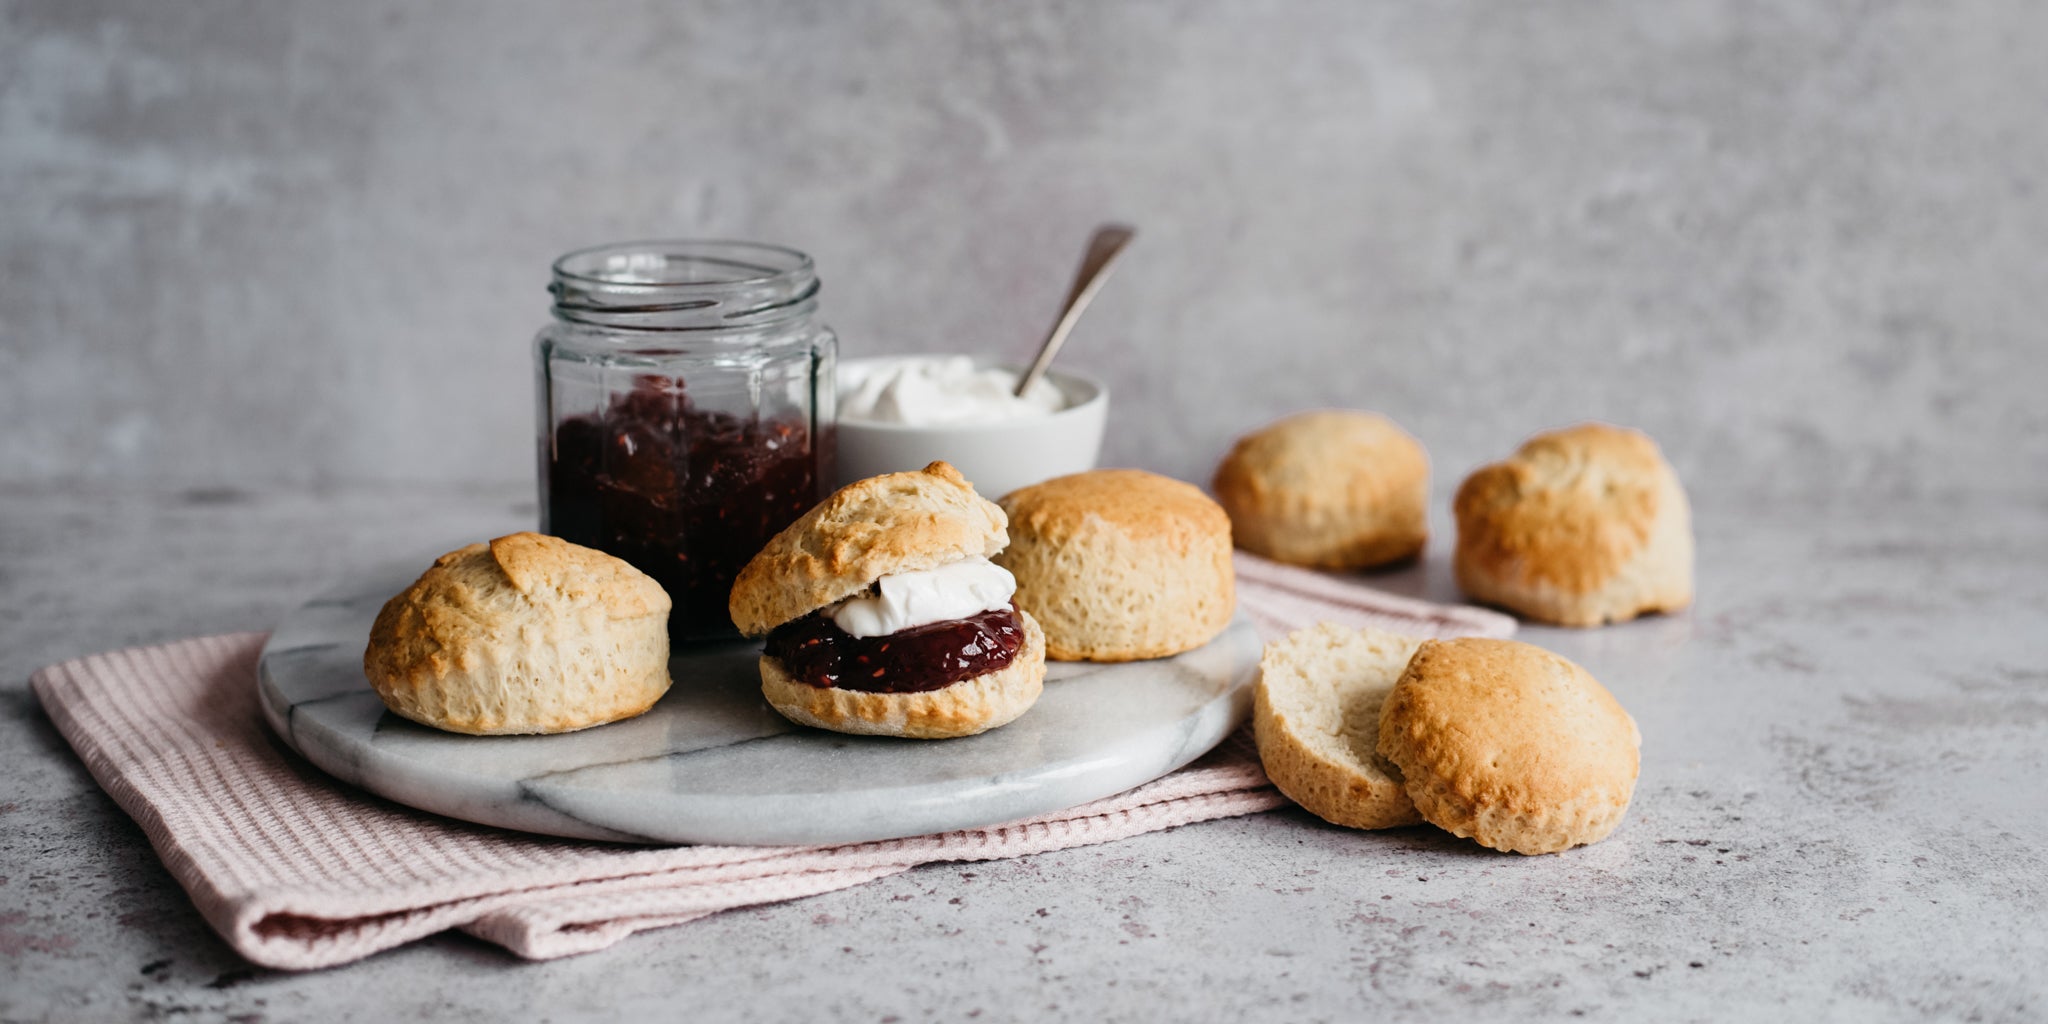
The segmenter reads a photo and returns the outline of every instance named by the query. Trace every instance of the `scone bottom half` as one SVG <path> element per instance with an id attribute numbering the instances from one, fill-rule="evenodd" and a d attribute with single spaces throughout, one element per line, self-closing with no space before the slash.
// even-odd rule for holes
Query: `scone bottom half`
<path id="1" fill-rule="evenodd" d="M 1009 590 L 996 590 L 985 602 L 931 614 L 964 599 L 946 575 L 963 568 L 1007 582 L 1009 576 L 986 561 L 1008 542 L 1002 509 L 980 497 L 952 466 L 937 461 L 919 472 L 888 474 L 849 484 L 778 535 L 742 570 L 731 600 L 734 621 L 748 635 L 766 636 L 760 664 L 764 696 L 781 714 L 799 724 L 847 733 L 933 739 L 972 735 L 1008 723 L 1029 709 L 1043 690 L 1045 642 L 1037 622 L 1009 602 Z M 847 604 L 869 607 L 870 621 L 865 628 L 843 615 Z M 892 587 L 923 588 L 915 597 Z"/>
<path id="2" fill-rule="evenodd" d="M 1421 639 L 1369 628 L 1356 629 L 1329 622 L 1295 631 L 1265 646 L 1254 696 L 1253 721 L 1255 742 L 1265 771 L 1278 790 L 1305 809 L 1332 824 L 1361 829 L 1379 829 L 1418 824 L 1422 820 L 1407 793 L 1399 770 L 1376 752 L 1382 703 L 1405 669 Z"/>
<path id="3" fill-rule="evenodd" d="M 372 628 L 364 656 L 365 675 L 391 712 L 435 729 L 475 735 L 541 734 L 574 731 L 635 716 L 649 710 L 669 688 L 667 619 L 671 600 L 659 584 L 621 559 L 550 536 L 521 532 L 450 552 L 383 606 Z"/>

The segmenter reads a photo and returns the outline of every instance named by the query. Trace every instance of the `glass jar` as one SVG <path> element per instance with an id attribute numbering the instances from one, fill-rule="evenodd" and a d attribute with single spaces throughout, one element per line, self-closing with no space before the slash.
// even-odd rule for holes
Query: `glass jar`
<path id="1" fill-rule="evenodd" d="M 622 557 L 661 583 L 672 599 L 671 643 L 734 637 L 727 601 L 736 575 L 765 542 L 817 502 L 833 480 L 836 336 L 815 318 L 820 283 L 808 255 L 765 244 L 722 241 L 656 241 L 611 245 L 571 252 L 553 264 L 554 321 L 535 337 L 538 410 L 542 531 Z"/>

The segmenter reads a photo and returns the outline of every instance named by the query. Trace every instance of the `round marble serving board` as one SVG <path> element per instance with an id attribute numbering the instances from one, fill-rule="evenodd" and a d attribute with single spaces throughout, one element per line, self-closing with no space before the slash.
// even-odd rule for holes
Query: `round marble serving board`
<path id="1" fill-rule="evenodd" d="M 670 661 L 674 686 L 649 713 L 623 722 L 555 736 L 471 737 L 426 728 L 387 712 L 362 672 L 362 655 L 376 611 L 416 575 L 416 566 L 372 574 L 299 607 L 280 624 L 262 651 L 258 676 L 260 702 L 272 730 L 313 764 L 344 781 L 403 804 L 467 821 L 536 833 L 627 842 L 795 845 L 854 843 L 991 825 L 1044 814 L 1124 791 L 1173 771 L 1213 748 L 1246 719 L 1261 645 L 1242 614 L 1211 644 L 1174 658 L 1122 664 L 1050 663 L 1044 694 L 1032 709 L 1010 725 L 973 737 L 938 742 L 851 736 L 795 726 L 760 697 L 756 642 L 689 648 Z"/>

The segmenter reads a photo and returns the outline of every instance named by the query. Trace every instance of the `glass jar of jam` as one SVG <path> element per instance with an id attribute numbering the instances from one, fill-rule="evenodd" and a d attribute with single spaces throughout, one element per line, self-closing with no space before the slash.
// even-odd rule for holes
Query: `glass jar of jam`
<path id="1" fill-rule="evenodd" d="M 554 321 L 536 335 L 542 530 L 622 557 L 661 583 L 672 599 L 671 643 L 736 637 L 728 611 L 729 592 L 740 569 L 774 535 L 818 501 L 833 479 L 836 337 L 816 316 L 819 281 L 808 255 L 778 246 L 728 241 L 661 241 L 618 244 L 571 252 L 553 264 Z"/>

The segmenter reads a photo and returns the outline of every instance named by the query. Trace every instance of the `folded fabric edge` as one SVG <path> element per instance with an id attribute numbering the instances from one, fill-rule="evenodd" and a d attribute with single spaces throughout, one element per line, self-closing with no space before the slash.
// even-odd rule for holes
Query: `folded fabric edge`
<path id="1" fill-rule="evenodd" d="M 798 899 L 848 888 L 912 870 L 917 864 L 908 863 L 801 872 L 781 877 L 777 893 L 763 898 L 707 903 L 695 893 L 690 899 L 666 902 L 651 894 L 633 896 L 630 910 L 602 914 L 578 897 L 568 897 L 554 904 L 516 907 L 484 916 L 461 926 L 462 930 L 528 960 L 545 960 L 600 951 L 640 932 L 691 922 L 728 910 Z"/>
<path id="2" fill-rule="evenodd" d="M 299 970 L 333 966 L 483 919 L 503 921 L 530 918 L 536 907 L 560 907 L 552 925 L 527 925 L 532 936 L 506 946 L 525 957 L 520 948 L 552 949 L 541 936 L 548 931 L 581 930 L 561 952 L 540 952 L 528 958 L 549 958 L 588 950 L 605 928 L 590 929 L 630 907 L 636 916 L 659 906 L 663 913 L 703 913 L 814 894 L 804 890 L 749 898 L 725 895 L 802 879 L 868 873 L 877 878 L 927 863 L 995 860 L 1102 843 L 1195 822 L 1261 812 L 1287 803 L 1261 776 L 1249 788 L 1174 796 L 1158 801 L 937 835 L 836 848 L 792 848 L 777 858 L 574 880 L 370 915 L 322 916 L 284 894 L 243 902 L 231 910 L 225 927 L 208 918 L 241 954 L 266 967 Z M 720 867 L 737 869 L 728 877 L 694 881 Z M 860 883 L 861 877 L 813 890 L 823 892 Z M 508 925 L 484 925 L 494 943 Z M 621 909 L 602 911 L 610 900 Z"/>
<path id="3" fill-rule="evenodd" d="M 77 672 L 97 658 L 109 657 L 150 648 L 133 647 L 47 666 L 34 673 L 28 682 L 41 707 L 105 793 L 140 827 L 169 873 L 177 880 L 209 926 L 232 944 L 236 901 L 212 884 L 197 858 L 177 838 L 163 816 L 140 790 L 117 770 L 111 756 L 78 719 L 70 704 L 62 699 L 61 688 L 79 686 Z M 247 641 L 249 634 L 230 634 L 198 640 L 220 641 L 222 646 Z"/>
<path id="4" fill-rule="evenodd" d="M 742 887 L 723 893 L 673 890 L 616 896 L 596 904 L 573 898 L 508 910 L 463 926 L 465 930 L 527 959 L 549 959 L 601 950 L 639 932 L 697 920 L 721 911 L 806 897 L 847 888 L 930 864 L 971 862 L 1020 857 L 1104 843 L 1198 823 L 1263 812 L 1288 805 L 1287 799 L 1269 786 L 1255 790 L 1181 798 L 1152 806 L 1157 812 L 1136 829 L 1082 835 L 1074 841 L 994 853 L 934 857 L 910 863 L 832 869 L 776 877 L 780 891 L 768 898 L 756 898 Z"/>
<path id="5" fill-rule="evenodd" d="M 879 864 L 912 864 L 941 859 L 969 860 L 1022 855 L 1049 841 L 1052 833 L 1084 829 L 1095 819 L 1176 800 L 1270 786 L 1253 753 L 1235 754 L 1221 764 L 1204 764 L 1202 760 L 1141 786 L 1087 803 L 1020 820 L 976 828 L 843 845 L 774 847 L 682 846 L 607 849 L 603 861 L 594 858 L 566 871 L 558 864 L 471 883 L 464 891 L 432 893 L 434 903 L 422 903 L 419 893 L 397 888 L 377 893 L 339 893 L 327 888 L 272 888 L 255 900 L 242 900 L 233 927 L 253 929 L 264 920 L 305 921 L 402 920 L 428 907 L 495 905 L 503 897 L 522 899 L 571 887 L 634 886 L 646 879 L 688 879 L 692 877 L 758 878 L 801 869 L 802 863 L 830 858 L 834 867 Z"/>

